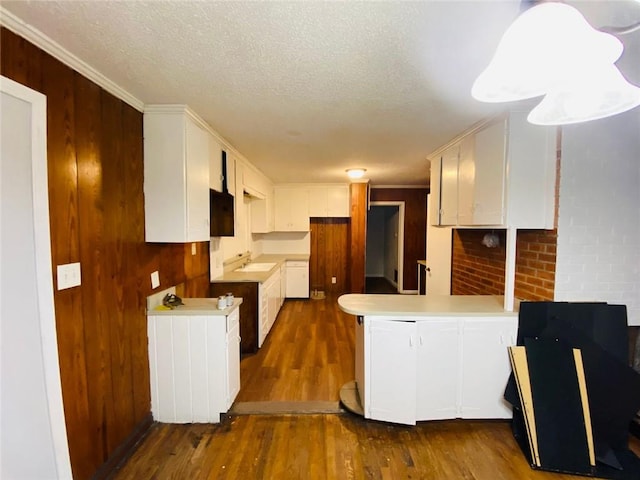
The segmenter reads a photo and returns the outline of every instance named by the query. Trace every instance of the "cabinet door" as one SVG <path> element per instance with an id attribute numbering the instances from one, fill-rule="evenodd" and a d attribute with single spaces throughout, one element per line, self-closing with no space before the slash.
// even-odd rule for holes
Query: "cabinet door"
<path id="1" fill-rule="evenodd" d="M 313 186 L 308 188 L 309 217 L 328 217 L 328 189 L 324 186 Z"/>
<path id="2" fill-rule="evenodd" d="M 280 287 L 279 270 L 278 273 L 274 274 L 269 281 L 268 294 L 268 319 L 269 331 L 274 324 L 277 317 L 280 307 L 280 302 L 279 298 L 280 292 Z"/>
<path id="3" fill-rule="evenodd" d="M 461 225 L 472 225 L 474 220 L 474 213 L 476 206 L 475 189 L 476 175 L 480 172 L 477 172 L 474 151 L 474 136 L 468 136 L 461 141 L 460 146 L 458 164 L 458 216 L 457 223 Z"/>
<path id="4" fill-rule="evenodd" d="M 187 241 L 201 241 L 210 239 L 209 223 L 210 219 L 209 202 L 209 134 L 188 119 L 186 125 L 186 174 L 187 184 L 186 188 L 187 234 Z M 170 223 L 172 219 L 165 219 Z"/>
<path id="5" fill-rule="evenodd" d="M 209 184 L 210 188 L 220 192 L 222 191 L 222 148 L 220 144 L 213 135 L 209 135 L 209 148 L 210 152 L 209 157 L 209 172 L 210 170 Z"/>
<path id="6" fill-rule="evenodd" d="M 441 318 L 435 317 L 418 323 L 417 386 L 417 420 L 435 420 L 456 418 L 457 414 L 458 394 L 458 387 L 460 380 L 460 365 L 461 361 L 460 338 L 460 321 L 455 317 L 449 317 Z"/>
<path id="7" fill-rule="evenodd" d="M 441 184 L 442 156 L 430 160 L 430 182 L 429 205 L 428 220 L 432 226 L 440 226 Z M 429 237 L 427 234 L 427 240 Z"/>
<path id="8" fill-rule="evenodd" d="M 472 188 L 472 216 L 471 225 L 502 225 L 505 221 L 504 195 L 505 189 L 505 122 L 501 121 L 475 133 L 475 176 Z"/>
<path id="9" fill-rule="evenodd" d="M 374 319 L 370 321 L 368 343 L 370 349 L 369 362 L 369 376 L 366 382 L 365 405 L 365 416 L 372 419 L 398 423 L 414 425 L 416 420 L 416 323 L 412 322 Z"/>
<path id="10" fill-rule="evenodd" d="M 261 347 L 265 340 L 269 330 L 268 319 L 268 285 L 262 284 L 259 288 L 259 314 L 258 323 L 259 321 L 258 330 L 258 347 Z"/>
<path id="11" fill-rule="evenodd" d="M 308 194 L 305 188 L 284 187 L 275 189 L 275 231 L 308 231 L 310 227 L 309 217 Z"/>
<path id="12" fill-rule="evenodd" d="M 286 296 L 287 275 L 286 274 L 286 263 L 284 263 L 280 268 L 280 306 L 284 305 L 284 300 Z"/>
<path id="13" fill-rule="evenodd" d="M 517 328 L 517 317 L 508 317 L 489 318 L 481 317 L 467 317 L 464 321 L 462 346 L 464 353 L 462 368 L 461 414 L 461 418 L 511 418 L 512 414 L 510 407 L 503 398 L 505 386 L 511 371 L 507 347 L 515 344 Z"/>
<path id="14" fill-rule="evenodd" d="M 327 213 L 329 217 L 350 217 L 350 197 L 348 185 L 341 185 L 337 186 L 328 186 L 327 205 Z"/>
<path id="15" fill-rule="evenodd" d="M 440 225 L 457 225 L 458 193 L 458 172 L 459 144 L 448 149 L 442 154 L 441 163 L 440 205 Z"/>
<path id="16" fill-rule="evenodd" d="M 286 298 L 309 298 L 309 263 L 297 261 L 295 262 L 286 262 L 287 279 L 286 282 Z"/>
<path id="17" fill-rule="evenodd" d="M 232 328 L 227 332 L 226 343 L 226 372 L 227 376 L 226 389 L 226 411 L 230 408 L 239 392 L 240 388 L 240 333 L 239 320 L 230 318 L 228 321 Z M 234 316 L 239 318 L 239 310 L 237 309 L 230 314 L 230 317 Z"/>

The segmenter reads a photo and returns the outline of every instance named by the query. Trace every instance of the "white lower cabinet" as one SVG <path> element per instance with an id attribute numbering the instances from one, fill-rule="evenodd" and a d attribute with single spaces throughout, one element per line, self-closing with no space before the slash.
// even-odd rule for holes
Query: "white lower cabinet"
<path id="1" fill-rule="evenodd" d="M 231 407 L 240 390 L 240 343 L 241 339 L 240 334 L 239 309 L 237 308 L 228 316 L 227 321 L 229 326 L 227 331 L 226 340 L 227 368 L 225 369 L 226 377 L 225 387 L 226 387 L 225 412 Z"/>
<path id="2" fill-rule="evenodd" d="M 416 418 L 422 420 L 437 420 L 455 418 L 457 414 L 458 392 L 460 362 L 459 353 L 460 327 L 459 322 L 453 321 L 449 318 L 433 318 L 417 324 L 419 345 L 417 359 L 418 366 L 416 375 L 417 397 Z"/>
<path id="3" fill-rule="evenodd" d="M 507 347 L 515 344 L 517 316 L 481 317 L 458 317 L 448 316 L 412 318 L 364 317 L 364 328 L 359 325 L 356 329 L 363 332 L 362 347 L 356 346 L 356 355 L 364 358 L 358 373 L 358 358 L 356 358 L 356 380 L 366 418 L 413 425 L 416 421 L 460 418 L 511 418 L 511 410 L 502 397 L 510 371 Z"/>
<path id="4" fill-rule="evenodd" d="M 230 310 L 208 315 L 206 311 L 189 311 L 187 301 L 197 299 L 183 299 L 188 307 L 181 310 L 148 313 L 149 360 L 151 391 L 151 411 L 155 421 L 170 423 L 215 423 L 220 421 L 220 414 L 228 411 L 240 390 L 240 370 L 239 299 Z M 201 299 L 211 302 L 215 300 Z"/>
<path id="5" fill-rule="evenodd" d="M 275 322 L 281 306 L 281 302 L 280 298 L 281 294 L 280 269 L 276 269 L 276 271 L 263 283 L 259 287 L 259 317 L 258 346 L 261 347 Z"/>
<path id="6" fill-rule="evenodd" d="M 281 308 L 284 303 L 284 301 L 286 297 L 286 291 L 287 279 L 286 272 L 287 274 L 286 266 L 286 262 L 281 265 L 280 270 L 280 306 Z"/>
<path id="7" fill-rule="evenodd" d="M 503 317 L 493 318 L 477 317 L 465 319 L 463 333 L 460 344 L 462 362 L 459 401 L 459 417 L 464 418 L 484 419 L 497 418 L 511 418 L 512 412 L 510 405 L 503 399 L 504 390 L 511 371 L 507 347 L 515 345 L 517 333 L 517 319 Z"/>
<path id="8" fill-rule="evenodd" d="M 371 323 L 369 330 L 369 342 L 370 354 L 369 359 L 370 375 L 368 381 L 368 387 L 365 399 L 365 417 L 397 423 L 411 424 L 415 423 L 416 413 L 416 322 L 410 322 L 387 320 L 377 320 Z"/>
<path id="9" fill-rule="evenodd" d="M 286 298 L 309 298 L 310 291 L 309 288 L 309 261 L 292 261 L 286 261 L 286 273 L 287 277 L 286 282 Z"/>

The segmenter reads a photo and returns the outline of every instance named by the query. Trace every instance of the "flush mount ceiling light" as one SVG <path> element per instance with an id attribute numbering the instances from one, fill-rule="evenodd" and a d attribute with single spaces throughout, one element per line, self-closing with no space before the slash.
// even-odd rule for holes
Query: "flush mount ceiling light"
<path id="1" fill-rule="evenodd" d="M 363 177 L 366 171 L 366 169 L 362 168 L 350 168 L 352 169 L 347 169 L 346 172 L 349 177 L 350 178 L 354 179 L 358 179 Z"/>
<path id="2" fill-rule="evenodd" d="M 579 11 L 569 5 L 550 2 L 536 5 L 520 15 L 506 31 L 489 65 L 474 82 L 471 93 L 475 99 L 486 102 L 507 102 L 547 95 L 537 112 L 529 117 L 530 122 L 556 125 L 591 120 L 615 114 L 636 107 L 640 102 L 638 95 L 639 89 L 626 81 L 614 64 L 623 52 L 623 44 L 615 36 L 592 28 Z M 566 100 L 576 103 L 587 97 L 586 88 L 591 92 L 599 92 L 599 98 L 607 97 L 602 101 L 592 101 L 582 104 L 579 114 L 567 114 Z M 633 30 L 610 28 L 617 33 L 628 33 Z M 582 85 L 587 78 L 589 87 Z"/>

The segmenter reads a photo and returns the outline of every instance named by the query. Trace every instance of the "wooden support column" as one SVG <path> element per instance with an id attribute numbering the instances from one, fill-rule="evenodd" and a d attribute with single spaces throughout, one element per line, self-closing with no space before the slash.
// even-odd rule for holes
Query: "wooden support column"
<path id="1" fill-rule="evenodd" d="M 349 289 L 351 293 L 364 293 L 365 289 L 365 267 L 366 245 L 367 214 L 368 204 L 368 183 L 353 183 L 350 185 L 351 213 L 351 222 L 349 232 Z"/>

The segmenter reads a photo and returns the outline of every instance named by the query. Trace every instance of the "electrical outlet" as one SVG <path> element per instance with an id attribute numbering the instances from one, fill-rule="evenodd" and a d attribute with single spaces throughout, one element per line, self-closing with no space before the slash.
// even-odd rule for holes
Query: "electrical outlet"
<path id="1" fill-rule="evenodd" d="M 333 276 L 331 279 L 331 283 L 334 284 L 338 283 L 337 282 L 337 277 Z"/>
<path id="2" fill-rule="evenodd" d="M 81 268 L 80 263 L 69 263 L 71 264 L 57 265 L 57 282 L 58 290 L 66 289 L 81 285 Z"/>
<path id="3" fill-rule="evenodd" d="M 157 271 L 155 271 L 151 273 L 151 285 L 152 289 L 159 287 L 160 283 L 159 276 L 159 272 Z"/>

